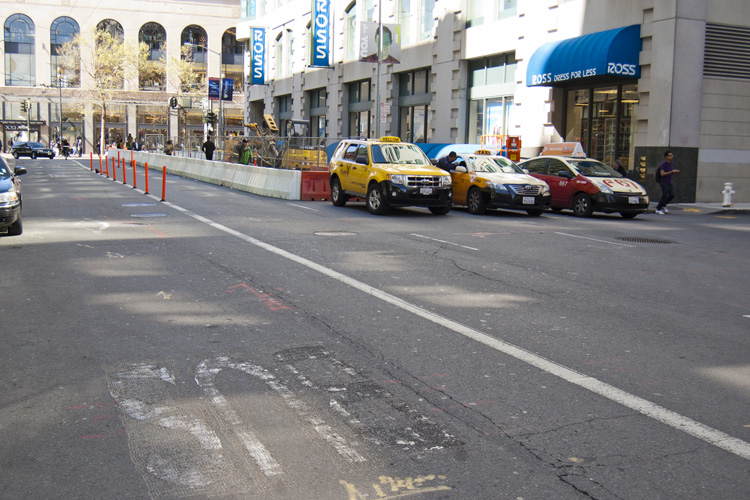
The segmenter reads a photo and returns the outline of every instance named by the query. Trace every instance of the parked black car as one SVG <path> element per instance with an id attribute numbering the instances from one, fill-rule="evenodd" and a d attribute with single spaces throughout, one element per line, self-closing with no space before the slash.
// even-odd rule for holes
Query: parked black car
<path id="1" fill-rule="evenodd" d="M 7 234 L 12 235 L 19 235 L 22 233 L 21 200 L 21 187 L 20 182 L 17 177 L 27 173 L 24 168 L 18 167 L 13 171 L 1 157 L 0 159 L 0 234 L 7 230 Z"/>
<path id="2" fill-rule="evenodd" d="M 38 142 L 25 142 L 17 142 L 13 144 L 11 153 L 16 159 L 22 156 L 27 156 L 35 160 L 38 157 L 47 157 L 50 159 L 54 158 L 55 154 L 54 150 Z"/>

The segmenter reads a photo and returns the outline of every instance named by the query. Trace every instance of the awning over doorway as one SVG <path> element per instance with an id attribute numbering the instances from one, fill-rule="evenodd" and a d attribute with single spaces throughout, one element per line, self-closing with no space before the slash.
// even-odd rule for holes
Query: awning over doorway
<path id="1" fill-rule="evenodd" d="M 625 27 L 594 33 L 564 40 L 547 43 L 536 50 L 530 59 L 527 69 L 527 86 L 561 86 L 576 81 L 587 79 L 602 79 L 602 77 L 629 78 L 640 78 L 639 54 L 641 50 L 640 24 Z"/>

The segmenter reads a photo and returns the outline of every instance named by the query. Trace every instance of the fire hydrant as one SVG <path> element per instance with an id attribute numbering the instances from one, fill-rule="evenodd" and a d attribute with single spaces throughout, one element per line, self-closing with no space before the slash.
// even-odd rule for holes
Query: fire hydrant
<path id="1" fill-rule="evenodd" d="M 732 189 L 734 185 L 730 182 L 726 182 L 724 185 L 724 189 L 722 192 L 724 196 L 723 201 L 723 207 L 732 207 L 732 199 L 731 201 L 732 196 L 736 192 Z"/>

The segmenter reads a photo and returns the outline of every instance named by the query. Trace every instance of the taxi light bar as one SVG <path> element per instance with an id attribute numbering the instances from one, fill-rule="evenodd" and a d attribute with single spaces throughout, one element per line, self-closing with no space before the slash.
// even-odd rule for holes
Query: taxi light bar
<path id="1" fill-rule="evenodd" d="M 393 136 L 384 136 L 380 138 L 380 142 L 389 142 L 393 143 L 397 142 L 401 142 L 401 140 L 399 137 Z"/>
<path id="2" fill-rule="evenodd" d="M 481 155 L 492 155 L 491 151 L 485 149 L 476 150 L 474 154 Z"/>

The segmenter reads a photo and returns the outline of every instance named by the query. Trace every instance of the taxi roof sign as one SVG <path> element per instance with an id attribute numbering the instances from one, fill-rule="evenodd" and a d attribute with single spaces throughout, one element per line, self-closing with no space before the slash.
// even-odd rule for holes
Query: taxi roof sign
<path id="1" fill-rule="evenodd" d="M 479 149 L 474 152 L 474 154 L 479 155 L 492 155 L 492 153 L 490 150 L 484 149 Z"/>
<path id="2" fill-rule="evenodd" d="M 380 142 L 401 142 L 401 140 L 399 137 L 393 136 L 384 136 L 380 138 Z"/>
<path id="3" fill-rule="evenodd" d="M 541 156 L 546 156 L 551 155 L 576 157 L 585 158 L 586 155 L 580 142 L 562 142 L 560 143 L 552 143 L 545 145 L 541 153 Z"/>

